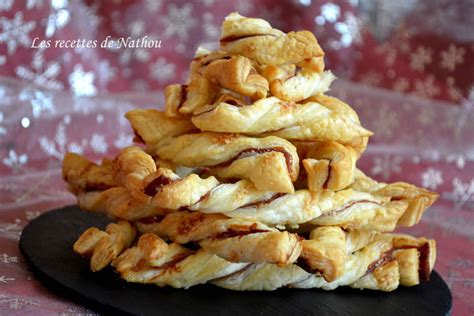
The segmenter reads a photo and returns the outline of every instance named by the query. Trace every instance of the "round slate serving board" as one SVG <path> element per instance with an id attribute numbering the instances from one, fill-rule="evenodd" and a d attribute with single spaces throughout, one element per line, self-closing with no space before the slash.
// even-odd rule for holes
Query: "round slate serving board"
<path id="1" fill-rule="evenodd" d="M 452 305 L 451 294 L 446 284 L 436 272 L 432 273 L 430 282 L 410 288 L 401 287 L 393 292 L 389 293 L 341 288 L 334 291 L 286 289 L 269 292 L 236 292 L 222 289 L 208 285 L 197 286 L 187 290 L 157 287 L 152 285 L 130 284 L 122 280 L 110 269 L 97 273 L 92 273 L 89 269 L 87 261 L 75 255 L 72 251 L 72 245 L 81 233 L 90 226 L 104 227 L 110 220 L 99 215 L 83 212 L 76 206 L 70 206 L 46 213 L 31 222 L 23 231 L 20 242 L 20 250 L 38 278 L 46 286 L 59 294 L 99 312 L 119 314 L 168 315 L 339 315 L 431 315 L 446 315 L 450 313 Z"/>

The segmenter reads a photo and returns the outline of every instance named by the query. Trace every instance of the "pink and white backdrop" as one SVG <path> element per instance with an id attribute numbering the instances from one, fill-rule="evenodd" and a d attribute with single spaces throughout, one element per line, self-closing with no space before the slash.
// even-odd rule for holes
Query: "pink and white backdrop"
<path id="1" fill-rule="evenodd" d="M 131 143 L 132 134 L 122 114 L 134 107 L 163 107 L 162 89 L 169 83 L 184 81 L 188 65 L 198 44 L 217 42 L 223 17 L 233 11 L 264 18 L 283 30 L 306 29 L 313 31 L 327 53 L 326 64 L 340 78 L 330 92 L 354 106 L 365 125 L 376 133 L 359 166 L 376 179 L 384 181 L 406 180 L 438 192 L 441 198 L 426 214 L 420 224 L 409 230 L 414 234 L 435 237 L 439 246 L 437 268 L 451 288 L 454 298 L 454 315 L 474 315 L 474 141 L 474 2 L 470 0 L 397 1 L 381 0 L 218 1 L 124 0 L 99 1 L 47 0 L 0 0 L 0 314 L 71 315 L 95 314 L 44 289 L 27 268 L 18 250 L 18 240 L 23 227 L 42 212 L 75 202 L 60 179 L 61 160 L 66 151 L 82 153 L 93 159 L 114 155 L 118 149 Z M 34 38 L 55 40 L 86 39 L 103 40 L 106 36 L 157 39 L 162 40 L 162 49 L 30 48 Z"/>

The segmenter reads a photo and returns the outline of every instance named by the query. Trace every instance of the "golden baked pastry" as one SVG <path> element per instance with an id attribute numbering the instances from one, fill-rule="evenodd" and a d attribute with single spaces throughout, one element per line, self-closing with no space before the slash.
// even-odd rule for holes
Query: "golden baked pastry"
<path id="1" fill-rule="evenodd" d="M 116 186 L 113 176 L 111 160 L 104 158 L 100 166 L 88 160 L 83 156 L 73 153 L 68 153 L 64 156 L 62 168 L 62 174 L 63 180 L 67 182 L 69 190 L 73 193 L 77 194 L 84 191 L 101 190 Z"/>
<path id="2" fill-rule="evenodd" d="M 92 271 L 99 271 L 107 266 L 120 254 L 131 245 L 135 237 L 136 231 L 133 225 L 132 225 L 127 221 L 121 220 L 117 223 L 110 223 L 104 232 L 94 227 L 87 229 L 74 244 L 73 247 L 74 252 L 85 257 L 90 258 L 90 266 Z"/>
<path id="3" fill-rule="evenodd" d="M 203 133 L 183 135 L 172 139 L 158 147 L 153 153 L 162 159 L 171 161 L 176 164 L 191 167 L 210 167 L 214 174 L 223 178 L 245 178 L 251 180 L 257 189 L 285 193 L 294 191 L 292 182 L 296 180 L 299 170 L 299 160 L 294 146 L 286 140 L 276 137 L 252 138 L 239 135 L 211 133 Z"/>
<path id="4" fill-rule="evenodd" d="M 248 58 L 241 56 L 233 56 L 228 59 L 217 59 L 208 64 L 202 75 L 212 82 L 224 88 L 241 94 L 249 97 L 253 100 L 257 100 L 266 97 L 269 87 L 267 80 L 262 76 L 256 72 L 251 62 Z"/>
<path id="5" fill-rule="evenodd" d="M 229 218 L 220 214 L 204 214 L 197 212 L 184 212 L 170 213 L 154 222 L 149 219 L 137 220 L 136 225 L 141 233 L 154 233 L 161 237 L 182 244 L 193 242 L 198 242 L 201 247 L 230 261 L 237 262 L 271 262 L 281 264 L 287 264 L 296 261 L 301 251 L 301 247 L 298 237 L 294 234 L 279 231 L 259 222 L 236 218 Z"/>
<path id="6" fill-rule="evenodd" d="M 221 88 L 213 82 L 202 76 L 199 76 L 192 80 L 188 85 L 174 84 L 170 85 L 165 88 L 165 114 L 169 117 L 175 117 L 181 115 L 191 114 L 194 110 L 212 103 L 215 98 L 217 97 L 221 90 Z"/>
<path id="7" fill-rule="evenodd" d="M 172 84 L 165 88 L 165 109 L 136 109 L 125 114 L 135 134 L 135 141 L 145 146 L 123 148 L 113 160 L 105 159 L 98 165 L 79 155 L 66 154 L 63 164 L 63 177 L 82 209 L 102 214 L 118 220 L 103 230 L 92 227 L 85 231 L 72 247 L 75 252 L 90 259 L 91 270 L 98 271 L 111 264 L 125 281 L 183 288 L 206 283 L 233 290 L 274 290 L 281 287 L 334 289 L 340 286 L 391 292 L 400 285 L 412 286 L 429 279 L 436 257 L 435 240 L 390 233 L 399 226 L 409 227 L 417 223 L 426 209 L 435 202 L 437 194 L 404 182 L 388 183 L 378 182 L 364 175 L 355 165 L 366 148 L 372 132 L 363 127 L 356 112 L 341 100 L 325 95 L 335 77 L 324 66 L 324 54 L 313 34 L 307 31 L 284 33 L 263 20 L 245 17 L 232 12 L 222 24 L 221 50 L 211 51 L 199 47 L 190 65 L 188 78 L 185 84 Z"/>
<path id="8" fill-rule="evenodd" d="M 375 181 L 367 176 L 359 170 L 356 170 L 355 181 L 351 186 L 353 188 L 361 191 L 370 192 L 376 195 L 389 197 L 394 200 L 399 200 L 407 202 L 408 204 L 407 210 L 399 220 L 399 225 L 407 227 L 410 227 L 418 223 L 425 210 L 434 203 L 439 196 L 437 193 L 403 182 L 399 182 L 388 184 Z"/>
<path id="9" fill-rule="evenodd" d="M 237 13 L 231 13 L 225 19 L 222 25 L 222 31 L 220 41 L 221 48 L 229 53 L 242 55 L 255 61 L 260 64 L 269 65 L 275 65 L 298 64 L 312 70 L 317 70 L 321 69 L 321 60 L 324 55 L 324 53 L 313 34 L 309 31 L 291 32 L 287 34 L 271 27 L 269 23 L 262 19 L 248 18 L 242 16 Z"/>
<path id="10" fill-rule="evenodd" d="M 135 141 L 141 143 L 146 144 L 149 149 L 151 150 L 163 140 L 195 131 L 196 129 L 189 119 L 167 117 L 165 113 L 154 109 L 137 109 L 127 112 L 125 115 L 130 123 L 135 135 Z"/>
<path id="11" fill-rule="evenodd" d="M 152 234 L 145 234 L 140 239 L 137 246 L 126 250 L 121 256 L 114 260 L 113 265 L 123 278 L 130 282 L 151 283 L 161 286 L 169 286 L 181 288 L 186 288 L 208 282 L 221 287 L 234 290 L 273 290 L 285 286 L 300 288 L 321 288 L 327 290 L 331 290 L 339 286 L 347 286 L 388 291 L 394 290 L 400 284 L 404 285 L 399 272 L 400 263 L 394 255 L 398 250 L 394 243 L 394 236 L 388 235 L 380 236 L 359 251 L 349 255 L 344 268 L 346 272 L 334 281 L 326 281 L 322 276 L 306 272 L 296 264 L 292 264 L 283 266 L 269 263 L 231 263 L 202 249 L 194 252 L 174 243 L 166 244 L 156 236 Z M 421 255 L 418 267 L 415 263 L 401 269 L 420 269 L 420 276 L 430 272 L 432 268 L 431 262 Z M 431 249 L 433 244 L 429 241 L 419 241 Z M 165 257 L 168 261 L 160 260 Z"/>
<path id="12" fill-rule="evenodd" d="M 271 82 L 270 83 L 270 91 L 272 95 L 282 100 L 296 102 L 306 99 L 314 95 L 328 92 L 330 84 L 334 81 L 335 77 L 330 71 L 320 73 L 303 69 L 292 76 L 284 79 L 277 79 Z"/>
<path id="13" fill-rule="evenodd" d="M 313 191 L 318 191 L 323 189 L 327 189 L 335 191 L 341 190 L 349 186 L 354 180 L 354 175 L 356 167 L 356 162 L 360 155 L 352 146 L 343 145 L 333 141 L 325 142 L 293 142 L 297 149 L 299 157 L 302 161 L 307 177 L 307 184 L 309 189 Z"/>
<path id="14" fill-rule="evenodd" d="M 350 119 L 346 114 L 345 106 L 328 108 L 324 103 L 310 101 L 300 104 L 282 101 L 274 97 L 259 100 L 250 105 L 242 106 L 226 103 L 220 103 L 215 106 L 192 117 L 192 121 L 195 126 L 202 130 L 217 132 L 241 133 L 249 135 L 258 135 L 263 133 L 293 140 L 303 140 L 336 141 L 346 144 L 359 144 L 363 138 L 373 134 L 361 126 L 359 120 Z"/>
<path id="15" fill-rule="evenodd" d="M 102 191 L 93 191 L 77 194 L 78 206 L 83 210 L 103 214 L 109 217 L 123 219 L 133 221 L 135 220 L 157 216 L 162 216 L 172 212 L 172 210 L 164 209 L 155 205 L 141 202 L 133 197 L 125 187 L 115 187 Z"/>

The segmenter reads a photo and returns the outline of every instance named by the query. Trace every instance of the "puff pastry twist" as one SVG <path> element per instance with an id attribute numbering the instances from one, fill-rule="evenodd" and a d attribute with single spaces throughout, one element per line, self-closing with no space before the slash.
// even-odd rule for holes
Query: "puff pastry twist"
<path id="1" fill-rule="evenodd" d="M 282 101 L 275 97 L 261 99 L 250 105 L 243 106 L 227 103 L 220 103 L 203 112 L 198 113 L 191 119 L 193 124 L 201 130 L 225 133 L 240 133 L 250 135 L 273 135 L 292 140 L 304 140 L 337 141 L 344 144 L 361 144 L 363 138 L 373 135 L 370 131 L 362 127 L 356 114 L 346 115 L 351 109 L 341 101 L 325 96 L 320 96 L 301 104 Z"/>
<path id="2" fill-rule="evenodd" d="M 345 267 L 346 272 L 334 281 L 328 281 L 318 274 L 308 273 L 296 264 L 282 266 L 266 263 L 233 263 L 225 260 L 203 249 L 194 252 L 174 243 L 167 245 L 154 234 L 145 234 L 140 239 L 138 245 L 127 250 L 112 263 L 124 279 L 130 282 L 150 283 L 162 286 L 170 286 L 178 288 L 188 288 L 198 284 L 209 283 L 232 290 L 274 290 L 281 287 L 306 288 L 321 288 L 329 291 L 340 286 L 375 289 L 386 291 L 394 290 L 399 284 L 409 286 L 421 280 L 426 280 L 433 267 L 435 252 L 434 242 L 423 238 L 417 239 L 408 236 L 386 235 L 380 236 L 360 250 L 349 255 Z M 409 260 L 414 258 L 406 253 L 400 255 L 403 251 L 410 250 L 419 257 L 418 261 Z M 417 280 L 414 272 L 419 275 Z"/>
<path id="3" fill-rule="evenodd" d="M 90 267 L 93 272 L 101 270 L 107 266 L 119 255 L 126 249 L 130 247 L 135 238 L 136 230 L 130 222 L 124 220 L 120 220 L 116 223 L 112 223 L 108 225 L 105 231 L 92 227 L 86 230 L 73 245 L 73 250 L 78 254 L 85 257 L 90 258 Z"/>
<path id="4" fill-rule="evenodd" d="M 302 67 L 317 71 L 321 69 L 322 60 L 324 53 L 313 34 L 309 31 L 291 32 L 286 34 L 279 30 L 272 28 L 270 24 L 263 19 L 247 18 L 236 13 L 232 13 L 226 17 L 222 25 L 222 29 L 220 43 L 221 48 L 229 53 L 242 55 L 256 61 L 257 63 L 267 65 L 277 65 L 296 64 Z"/>

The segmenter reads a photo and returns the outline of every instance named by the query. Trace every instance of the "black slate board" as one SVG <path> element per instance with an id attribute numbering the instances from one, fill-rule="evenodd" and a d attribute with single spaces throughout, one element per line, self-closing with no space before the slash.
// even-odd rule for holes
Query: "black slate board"
<path id="1" fill-rule="evenodd" d="M 334 291 L 285 289 L 269 292 L 236 292 L 222 289 L 208 285 L 197 286 L 188 290 L 156 287 L 152 285 L 129 284 L 122 280 L 110 269 L 97 273 L 90 272 L 88 262 L 74 255 L 71 249 L 74 242 L 85 229 L 91 226 L 104 227 L 110 221 L 106 218 L 95 214 L 80 211 L 77 206 L 71 206 L 46 213 L 34 220 L 23 230 L 20 242 L 20 250 L 36 275 L 46 286 L 59 294 L 99 312 L 114 314 L 173 315 L 337 315 L 446 315 L 450 314 L 452 303 L 451 293 L 437 272 L 432 273 L 430 282 L 410 288 L 402 287 L 391 293 L 386 293 L 340 288 Z"/>

